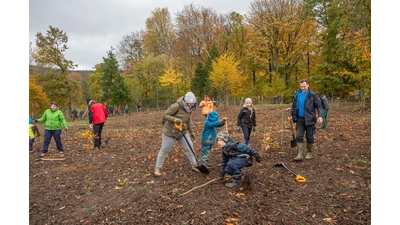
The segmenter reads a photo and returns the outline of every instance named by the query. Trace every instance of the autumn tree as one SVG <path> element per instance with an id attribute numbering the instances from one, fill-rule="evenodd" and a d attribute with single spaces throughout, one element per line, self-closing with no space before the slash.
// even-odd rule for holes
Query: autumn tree
<path id="1" fill-rule="evenodd" d="M 164 93 L 159 93 L 159 85 L 160 87 L 159 79 L 165 72 L 165 70 L 169 68 L 169 61 L 166 55 L 162 55 L 156 56 L 153 54 L 149 54 L 146 58 L 136 65 L 134 71 L 134 75 L 140 82 L 140 87 L 143 91 L 142 94 L 144 101 L 153 106 L 159 108 L 159 95 Z"/>
<path id="2" fill-rule="evenodd" d="M 211 8 L 207 8 L 199 5 L 190 4 L 185 6 L 182 10 L 176 14 L 176 29 L 177 41 L 182 43 L 188 46 L 191 55 L 197 58 L 197 61 L 200 60 L 204 63 L 209 56 L 208 48 L 209 50 L 212 45 L 218 42 L 218 36 L 222 31 L 222 27 L 219 20 L 217 12 Z"/>
<path id="3" fill-rule="evenodd" d="M 117 47 L 117 51 L 116 54 L 117 58 L 121 64 L 123 70 L 132 71 L 133 67 L 136 63 L 140 61 L 144 58 L 143 41 L 144 31 L 140 30 L 124 36 Z"/>
<path id="4" fill-rule="evenodd" d="M 304 61 L 309 54 L 306 53 L 314 50 L 309 48 L 315 40 L 314 38 L 317 34 L 317 30 L 313 20 L 304 9 L 304 2 L 301 0 L 257 0 L 251 3 L 249 17 L 250 28 L 254 39 L 254 43 L 249 43 L 252 50 L 251 56 L 260 64 L 259 68 L 267 69 L 268 74 L 274 72 L 274 76 L 281 76 L 284 82 L 283 85 L 288 88 L 290 78 L 300 73 L 306 73 L 307 63 Z M 258 82 L 254 79 L 254 83 Z"/>
<path id="5" fill-rule="evenodd" d="M 170 67 L 160 76 L 160 85 L 169 88 L 167 92 L 169 97 L 168 100 L 168 105 L 172 104 L 171 103 L 171 99 L 173 101 L 177 98 L 179 97 L 183 90 L 182 85 L 183 83 L 182 78 L 182 74 L 179 73 L 173 69 L 172 63 L 170 63 Z"/>
<path id="6" fill-rule="evenodd" d="M 37 85 L 36 82 L 35 78 L 31 75 L 29 75 L 29 114 L 32 118 L 36 118 L 40 117 L 45 110 L 49 108 L 50 101 L 46 94 L 43 90 L 42 87 Z"/>
<path id="7" fill-rule="evenodd" d="M 232 53 L 226 53 L 212 61 L 212 67 L 213 69 L 210 74 L 211 84 L 212 88 L 219 91 L 217 93 L 225 99 L 225 104 L 228 105 L 229 99 L 229 95 L 238 97 L 242 95 L 242 87 L 243 79 L 240 72 L 239 67 L 239 63 L 236 59 L 236 56 Z"/>
<path id="8" fill-rule="evenodd" d="M 45 35 L 40 32 L 36 33 L 36 42 L 37 52 L 35 60 L 37 64 L 45 67 L 56 68 L 60 69 L 61 74 L 65 74 L 69 69 L 71 70 L 78 66 L 74 62 L 66 59 L 64 53 L 69 47 L 67 46 L 68 38 L 66 32 L 50 25 L 48 30 Z"/>
<path id="9" fill-rule="evenodd" d="M 146 19 L 146 27 L 143 40 L 144 47 L 146 54 L 153 53 L 155 56 L 164 54 L 170 57 L 172 56 L 172 49 L 174 36 L 173 27 L 170 14 L 167 8 L 156 8 L 152 13 L 151 17 Z"/>
<path id="10" fill-rule="evenodd" d="M 35 54 L 32 54 L 37 65 L 49 69 L 54 69 L 44 75 L 42 73 L 41 78 L 47 87 L 43 86 L 43 87 L 47 94 L 51 99 L 57 101 L 62 106 L 67 106 L 68 112 L 71 112 L 72 96 L 72 92 L 77 89 L 77 83 L 67 77 L 68 71 L 74 69 L 77 65 L 70 60 L 66 59 L 64 54 L 67 49 L 69 49 L 67 45 L 68 39 L 66 32 L 50 25 L 49 28 L 45 35 L 40 32 L 36 34 L 36 48 Z M 58 75 L 61 77 L 56 77 Z"/>
<path id="11" fill-rule="evenodd" d="M 98 100 L 106 98 L 104 93 L 103 92 L 101 85 L 102 74 L 103 74 L 100 67 L 101 64 L 96 64 L 95 66 L 95 70 L 91 75 L 90 73 L 88 82 L 89 88 L 89 94 L 88 98 Z"/>
<path id="12" fill-rule="evenodd" d="M 82 83 L 83 79 L 80 73 L 74 72 L 69 73 L 67 76 L 70 80 L 75 82 L 75 88 L 71 90 L 71 104 L 76 107 L 78 107 L 84 102 L 85 102 L 83 98 L 82 97 Z"/>
<path id="13" fill-rule="evenodd" d="M 371 84 L 371 0 L 360 0 L 343 2 L 338 0 L 323 1 L 317 0 L 308 0 L 308 9 L 313 12 L 316 20 L 321 27 L 321 36 L 323 41 L 321 45 L 321 58 L 318 64 L 318 71 L 321 75 L 314 80 L 319 85 L 321 90 L 326 93 L 344 93 L 351 94 L 354 89 L 360 90 L 362 102 L 362 107 L 364 107 L 365 98 L 370 96 Z"/>

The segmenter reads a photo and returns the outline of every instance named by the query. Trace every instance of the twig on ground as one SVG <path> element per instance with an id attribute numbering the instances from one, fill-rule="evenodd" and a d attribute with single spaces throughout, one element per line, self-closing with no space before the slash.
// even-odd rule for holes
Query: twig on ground
<path id="1" fill-rule="evenodd" d="M 196 189 L 204 186 L 216 180 L 220 179 L 221 178 L 216 178 L 214 179 L 213 179 L 204 184 L 203 184 L 199 186 L 197 186 L 186 192 L 178 196 L 182 196 Z"/>

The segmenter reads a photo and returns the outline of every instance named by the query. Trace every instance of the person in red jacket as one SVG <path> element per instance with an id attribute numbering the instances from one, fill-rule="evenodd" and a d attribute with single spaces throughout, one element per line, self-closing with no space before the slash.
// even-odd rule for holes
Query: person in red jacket
<path id="1" fill-rule="evenodd" d="M 106 121 L 108 116 L 108 112 L 104 105 L 95 101 L 94 99 L 87 99 L 88 109 L 88 115 L 90 127 L 93 128 L 93 132 L 95 136 L 94 139 L 94 150 L 98 150 L 100 148 L 101 144 L 101 135 L 104 124 Z"/>

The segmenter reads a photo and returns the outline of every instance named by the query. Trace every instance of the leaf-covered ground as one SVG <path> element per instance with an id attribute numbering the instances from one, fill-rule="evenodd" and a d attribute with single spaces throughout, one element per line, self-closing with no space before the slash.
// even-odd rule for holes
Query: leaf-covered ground
<path id="1" fill-rule="evenodd" d="M 244 169 L 245 177 L 240 188 L 226 188 L 224 183 L 231 182 L 232 178 L 228 176 L 223 181 L 217 180 L 211 181 L 219 176 L 220 151 L 216 147 L 212 150 L 210 162 L 213 167 L 208 175 L 192 171 L 185 153 L 179 144 L 175 144 L 164 164 L 161 178 L 153 175 L 156 157 L 161 146 L 161 119 L 164 111 L 148 111 L 110 117 L 103 132 L 104 139 L 109 138 L 108 147 L 96 151 L 92 150 L 92 140 L 84 135 L 88 130 L 88 124 L 86 120 L 70 124 L 68 133 L 63 132 L 62 137 L 65 150 L 65 160 L 38 161 L 44 136 L 37 137 L 34 148 L 35 152 L 30 154 L 29 177 L 29 224 L 216 224 L 341 224 L 370 224 L 371 218 L 371 122 L 370 111 L 360 110 L 357 103 L 337 102 L 331 106 L 328 116 L 328 130 L 318 130 L 315 135 L 316 141 L 312 160 L 293 162 L 297 149 L 289 147 L 292 136 L 290 126 L 286 120 L 282 121 L 282 112 L 290 105 L 280 105 L 256 106 L 258 129 L 252 136 L 249 144 L 260 153 L 263 159 L 261 163 Z M 228 127 L 221 127 L 220 130 L 228 130 L 234 140 L 242 141 L 242 134 L 235 131 L 236 118 L 240 107 L 216 108 L 220 115 L 228 117 Z M 199 156 L 201 134 L 203 122 L 200 109 L 192 115 L 197 139 L 194 143 L 196 155 Z M 305 183 L 296 182 L 293 174 L 283 168 L 275 165 L 281 162 L 306 179 Z M 59 158 L 53 139 L 46 159 Z M 39 124 L 40 131 L 43 135 L 44 124 Z"/>

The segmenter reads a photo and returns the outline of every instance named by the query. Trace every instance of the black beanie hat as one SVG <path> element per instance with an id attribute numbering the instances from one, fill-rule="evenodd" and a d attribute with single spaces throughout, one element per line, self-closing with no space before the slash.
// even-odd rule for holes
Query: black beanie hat
<path id="1" fill-rule="evenodd" d="M 89 104 L 89 102 L 93 99 L 88 98 L 87 100 L 87 104 Z"/>

